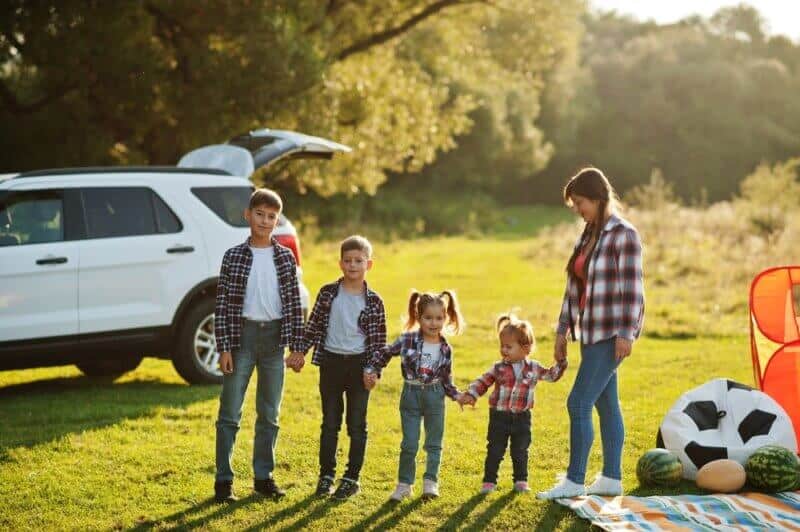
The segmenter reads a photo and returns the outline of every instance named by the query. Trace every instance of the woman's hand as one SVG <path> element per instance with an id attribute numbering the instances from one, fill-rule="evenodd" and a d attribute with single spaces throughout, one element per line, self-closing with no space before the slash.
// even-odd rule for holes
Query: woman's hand
<path id="1" fill-rule="evenodd" d="M 372 390 L 376 386 L 377 382 L 377 374 L 364 372 L 363 375 L 363 383 L 366 390 Z"/>
<path id="2" fill-rule="evenodd" d="M 557 334 L 555 342 L 554 351 L 554 358 L 556 362 L 563 362 L 567 357 L 567 339 L 565 335 L 561 334 Z"/>
<path id="3" fill-rule="evenodd" d="M 620 362 L 631 354 L 632 348 L 632 341 L 618 336 L 616 337 L 615 352 L 615 357 L 618 362 Z"/>

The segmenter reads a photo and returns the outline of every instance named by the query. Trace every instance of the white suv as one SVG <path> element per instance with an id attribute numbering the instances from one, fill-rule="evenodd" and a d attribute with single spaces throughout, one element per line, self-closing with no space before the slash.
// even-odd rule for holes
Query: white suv
<path id="1" fill-rule="evenodd" d="M 116 377 L 135 368 L 144 356 L 171 358 L 178 373 L 191 384 L 221 382 L 213 325 L 215 290 L 220 263 L 225 250 L 244 241 L 250 232 L 242 214 L 254 185 L 248 179 L 254 170 L 281 160 L 303 157 L 331 157 L 333 153 L 351 151 L 346 145 L 287 131 L 259 130 L 232 139 L 228 144 L 205 147 L 184 156 L 176 167 L 124 167 L 45 170 L 6 176 L 0 180 L 0 370 L 75 364 L 87 375 Z M 282 217 L 273 235 L 296 254 L 300 279 L 300 249 L 296 231 L 287 218 Z M 300 283 L 303 308 L 308 309 L 308 290 Z"/>

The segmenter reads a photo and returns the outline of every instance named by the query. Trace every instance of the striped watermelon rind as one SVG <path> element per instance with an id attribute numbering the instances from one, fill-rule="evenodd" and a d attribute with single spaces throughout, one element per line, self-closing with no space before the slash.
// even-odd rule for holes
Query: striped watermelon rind
<path id="1" fill-rule="evenodd" d="M 673 453 L 665 449 L 650 449 L 641 456 L 637 464 L 636 473 L 640 483 L 643 486 L 670 486 L 679 483 L 682 477 L 683 471 L 683 467 L 678 457 Z"/>
<path id="2" fill-rule="evenodd" d="M 754 488 L 768 492 L 777 492 L 790 491 L 796 488 L 800 479 L 800 466 L 797 455 L 789 449 L 775 445 L 767 445 L 759 448 L 750 456 L 744 465 L 748 483 Z"/>

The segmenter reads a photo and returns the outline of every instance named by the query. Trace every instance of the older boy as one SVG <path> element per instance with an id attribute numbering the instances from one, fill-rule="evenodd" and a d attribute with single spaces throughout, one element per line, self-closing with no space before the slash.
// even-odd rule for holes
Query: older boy
<path id="1" fill-rule="evenodd" d="M 275 484 L 272 474 L 276 463 L 274 453 L 278 432 L 278 418 L 284 382 L 284 349 L 288 344 L 293 352 L 299 351 L 301 346 L 303 322 L 295 260 L 291 250 L 281 245 L 271 236 L 282 210 L 282 199 L 272 190 L 258 189 L 253 192 L 244 215 L 250 226 L 251 233 L 247 241 L 228 250 L 223 257 L 217 289 L 215 316 L 215 333 L 223 379 L 218 418 L 216 424 L 216 462 L 215 499 L 220 502 L 236 501 L 232 487 L 234 475 L 231 464 L 234 443 L 240 424 L 244 397 L 253 370 L 257 367 L 256 420 L 253 453 L 254 491 L 269 497 L 280 498 L 286 493 Z"/>

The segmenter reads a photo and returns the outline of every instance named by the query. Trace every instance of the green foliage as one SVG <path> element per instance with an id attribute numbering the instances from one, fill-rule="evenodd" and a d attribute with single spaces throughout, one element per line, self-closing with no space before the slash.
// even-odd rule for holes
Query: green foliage
<path id="1" fill-rule="evenodd" d="M 658 26 L 608 14 L 585 17 L 586 32 L 582 45 L 581 69 L 573 74 L 573 93 L 549 94 L 545 100 L 569 99 L 544 117 L 543 128 L 557 148 L 553 162 L 539 179 L 554 188 L 583 164 L 594 164 L 604 169 L 621 192 L 646 182 L 653 168 L 660 168 L 683 199 L 696 199 L 706 194 L 711 201 L 726 199 L 737 192 L 740 181 L 762 161 L 784 160 L 797 154 L 800 143 L 800 110 L 796 96 L 800 90 L 800 47 L 781 37 L 766 37 L 761 18 L 753 8 L 739 7 L 721 10 L 709 20 L 693 18 L 672 25 Z M 552 87 L 557 91 L 564 83 Z"/>
<path id="2" fill-rule="evenodd" d="M 50 166 L 145 163 L 174 164 L 181 154 L 200 145 L 222 142 L 241 132 L 259 127 L 294 129 L 331 138 L 355 147 L 355 153 L 325 165 L 310 162 L 262 179 L 275 188 L 350 196 L 362 191 L 372 195 L 391 173 L 417 173 L 469 132 L 478 116 L 488 116 L 494 127 L 475 144 L 498 152 L 469 176 L 472 181 L 503 177 L 486 171 L 499 161 L 510 172 L 519 166 L 526 175 L 544 165 L 551 150 L 535 124 L 542 75 L 575 40 L 572 28 L 582 3 L 547 0 L 373 0 L 362 2 L 324 2 L 320 0 L 238 2 L 149 0 L 137 3 L 13 1 L 0 6 L 0 168 L 13 171 Z"/>
<path id="3" fill-rule="evenodd" d="M 782 163 L 778 163 L 771 167 L 763 163 L 758 166 L 755 171 L 742 181 L 740 198 L 736 204 L 738 208 L 747 218 L 755 230 L 768 236 L 780 231 L 786 227 L 787 221 L 796 216 L 796 212 L 800 203 L 800 179 L 798 179 L 798 166 L 800 166 L 800 159 L 792 159 Z"/>

